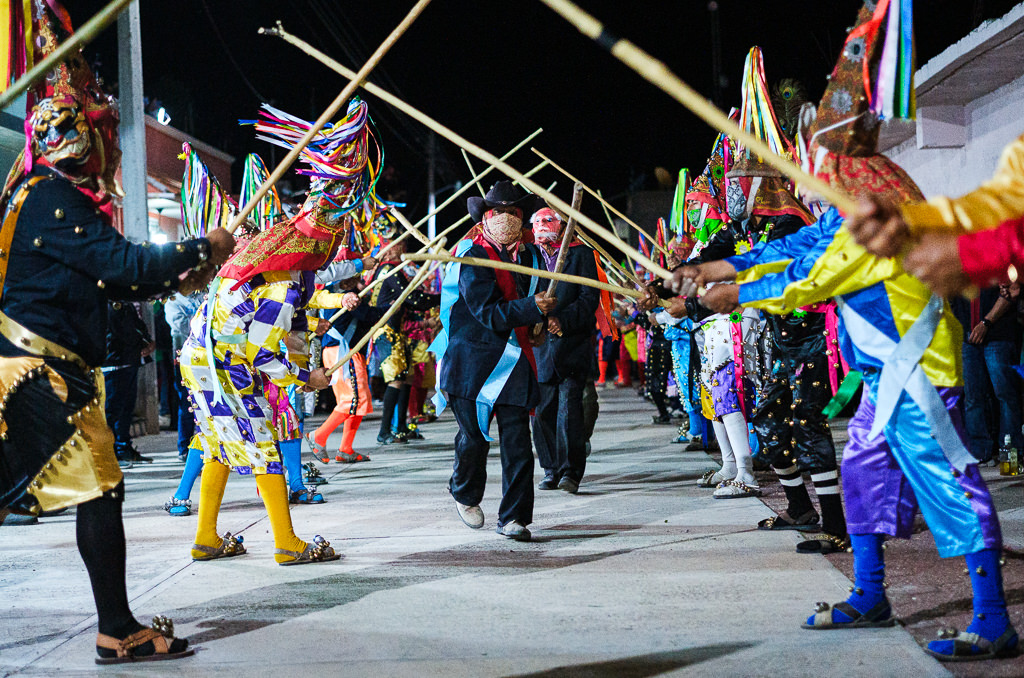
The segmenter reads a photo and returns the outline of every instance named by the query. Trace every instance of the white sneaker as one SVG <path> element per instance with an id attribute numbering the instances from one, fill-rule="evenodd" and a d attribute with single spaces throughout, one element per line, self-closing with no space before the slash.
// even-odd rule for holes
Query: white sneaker
<path id="1" fill-rule="evenodd" d="M 516 521 L 512 521 L 502 526 L 497 528 L 496 532 L 501 535 L 517 541 L 530 541 L 531 537 L 531 533 L 527 528 Z"/>
<path id="2" fill-rule="evenodd" d="M 485 519 L 482 510 L 479 506 L 470 506 L 462 504 L 456 501 L 457 510 L 462 521 L 469 527 L 473 529 L 479 529 L 483 527 Z"/>

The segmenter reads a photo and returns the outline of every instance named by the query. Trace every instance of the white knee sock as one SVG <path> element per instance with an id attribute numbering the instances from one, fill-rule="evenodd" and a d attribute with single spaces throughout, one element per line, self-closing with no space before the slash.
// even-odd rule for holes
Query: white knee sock
<path id="1" fill-rule="evenodd" d="M 712 425 L 722 453 L 723 465 L 720 474 L 727 479 L 733 479 L 737 471 L 737 465 L 736 460 L 725 425 L 721 421 L 713 420 Z"/>
<path id="2" fill-rule="evenodd" d="M 722 417 L 722 426 L 726 430 L 737 468 L 735 479 L 748 485 L 757 486 L 752 471 L 753 464 L 749 442 L 747 425 L 742 413 L 736 412 Z"/>

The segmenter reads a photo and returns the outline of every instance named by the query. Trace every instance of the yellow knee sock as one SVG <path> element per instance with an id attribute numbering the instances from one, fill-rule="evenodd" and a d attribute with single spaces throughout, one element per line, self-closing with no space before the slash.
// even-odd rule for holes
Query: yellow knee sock
<path id="1" fill-rule="evenodd" d="M 201 479 L 197 529 L 195 540 L 196 544 L 213 548 L 219 547 L 222 541 L 217 531 L 217 520 L 227 481 L 230 474 L 230 468 L 222 463 L 212 460 L 207 460 L 204 464 Z M 192 550 L 193 557 L 201 558 L 207 555 L 200 551 Z"/>
<path id="2" fill-rule="evenodd" d="M 265 505 L 274 537 L 275 548 L 301 553 L 306 548 L 306 543 L 297 537 L 294 532 L 290 514 L 288 499 L 288 493 L 283 474 L 258 474 L 256 478 L 257 487 Z M 278 563 L 294 560 L 292 556 L 281 554 L 275 554 L 275 559 Z"/>

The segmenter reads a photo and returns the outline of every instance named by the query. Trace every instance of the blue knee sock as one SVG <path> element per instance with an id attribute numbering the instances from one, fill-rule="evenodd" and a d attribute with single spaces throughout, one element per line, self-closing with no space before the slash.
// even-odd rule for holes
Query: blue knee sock
<path id="1" fill-rule="evenodd" d="M 996 641 L 1010 626 L 1003 587 L 999 550 L 988 548 L 965 556 L 973 591 L 973 608 L 974 616 L 966 631 L 977 634 L 990 641 Z M 952 656 L 954 651 L 953 640 L 937 640 L 929 642 L 928 649 L 939 654 Z M 979 655 L 982 649 L 972 645 L 972 652 Z M 1017 643 L 1011 640 L 1009 646 L 1011 647 Z"/>
<path id="2" fill-rule="evenodd" d="M 279 446 L 285 469 L 287 473 L 289 489 L 293 492 L 303 490 L 305 487 L 303 480 L 301 458 L 301 438 L 296 440 L 280 441 Z"/>
<path id="3" fill-rule="evenodd" d="M 203 450 L 190 447 L 187 454 L 186 465 L 179 483 L 179 485 L 173 496 L 177 499 L 182 500 L 189 499 L 191 492 L 196 481 L 202 472 L 203 462 Z"/>
<path id="4" fill-rule="evenodd" d="M 1001 635 L 1009 624 L 1001 570 L 999 550 L 990 548 L 966 555 L 965 559 L 972 585 L 974 617 L 967 630 L 976 633 L 990 640 L 994 640 Z"/>
<path id="5" fill-rule="evenodd" d="M 703 418 L 699 410 L 692 410 L 688 412 L 689 418 L 689 433 L 690 437 L 698 437 L 702 435 L 703 428 L 701 422 Z"/>
<path id="6" fill-rule="evenodd" d="M 863 614 L 885 599 L 884 582 L 883 535 L 873 534 L 851 534 L 850 538 L 854 556 L 854 590 L 846 602 Z M 854 621 L 841 611 L 833 609 L 832 614 L 833 621 L 839 623 L 847 623 Z M 807 624 L 813 624 L 813 614 L 808 620 Z"/>

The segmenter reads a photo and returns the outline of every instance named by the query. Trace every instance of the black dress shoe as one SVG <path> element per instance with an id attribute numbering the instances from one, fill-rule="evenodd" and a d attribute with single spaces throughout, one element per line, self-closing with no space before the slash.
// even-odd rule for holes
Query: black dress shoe
<path id="1" fill-rule="evenodd" d="M 546 474 L 543 480 L 538 483 L 537 489 L 542 490 L 553 490 L 558 489 L 559 482 L 556 476 L 550 474 Z"/>
<path id="2" fill-rule="evenodd" d="M 579 489 L 579 482 L 568 476 L 564 476 L 560 479 L 557 488 L 571 494 L 576 494 Z"/>

